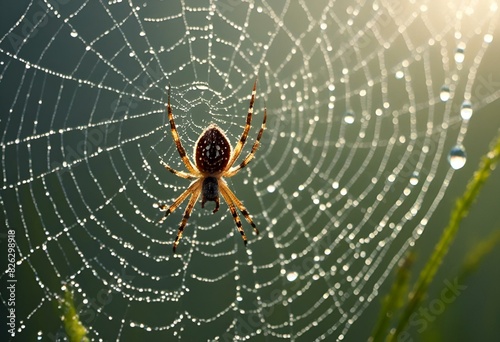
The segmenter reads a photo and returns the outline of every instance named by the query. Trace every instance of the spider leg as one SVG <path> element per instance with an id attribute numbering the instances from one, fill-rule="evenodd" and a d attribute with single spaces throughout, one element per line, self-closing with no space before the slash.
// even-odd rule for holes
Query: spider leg
<path id="1" fill-rule="evenodd" d="M 255 233 L 256 235 L 260 234 L 258 229 L 254 223 L 249 213 L 246 208 L 243 204 L 229 188 L 225 182 L 221 181 L 219 184 L 221 192 L 222 194 L 227 203 L 227 201 L 226 197 L 228 197 L 231 201 L 241 212 L 249 224 L 252 226 Z"/>
<path id="2" fill-rule="evenodd" d="M 246 122 L 243 132 L 240 138 L 228 163 L 226 168 L 229 169 L 234 163 L 241 153 L 246 140 L 250 129 L 253 111 L 253 107 L 256 93 L 256 85 L 257 79 L 255 79 L 252 91 Z"/>
<path id="3" fill-rule="evenodd" d="M 175 253 L 180 240 L 182 236 L 183 232 L 184 229 L 187 224 L 188 220 L 196 202 L 200 194 L 200 187 L 197 187 L 192 193 L 190 199 L 186 208 L 184 212 L 183 217 L 179 226 L 177 236 L 173 244 L 173 252 Z M 199 184 L 198 182 L 194 184 Z"/>
<path id="4" fill-rule="evenodd" d="M 257 150 L 260 144 L 260 140 L 266 127 L 267 113 L 267 108 L 265 108 L 264 111 L 264 116 L 262 124 L 255 142 L 253 146 L 251 151 L 246 157 L 239 165 L 235 167 L 232 167 L 222 176 L 227 177 L 231 177 L 238 173 L 240 169 L 244 168 L 254 157 Z"/>
<path id="5" fill-rule="evenodd" d="M 231 198 L 225 191 L 227 189 L 221 188 L 221 194 L 228 205 L 229 208 L 237 227 L 237 228 L 241 235 L 245 246 L 247 245 L 247 238 L 243 229 L 241 221 L 238 215 L 234 204 Z"/>
<path id="6" fill-rule="evenodd" d="M 190 174 L 182 171 L 178 171 L 172 168 L 168 165 L 162 161 L 159 162 L 165 167 L 165 169 L 169 171 L 175 175 L 181 178 L 188 179 L 193 179 L 197 178 L 197 177 Z"/>
<path id="7" fill-rule="evenodd" d="M 162 223 L 166 218 L 169 214 L 176 210 L 177 207 L 191 194 L 193 194 L 200 191 L 200 181 L 195 181 L 172 203 L 166 210 L 165 209 L 167 206 L 164 204 L 160 206 L 159 207 L 160 210 L 164 210 L 165 214 L 163 218 L 158 223 Z"/>
<path id="8" fill-rule="evenodd" d="M 168 99 L 167 108 L 168 116 L 171 128 L 171 133 L 179 154 L 183 162 L 188 170 L 190 174 L 198 175 L 199 173 L 193 165 L 188 157 L 184 148 L 180 140 L 174 120 L 171 106 L 170 101 L 170 86 L 169 84 L 168 95 Z"/>

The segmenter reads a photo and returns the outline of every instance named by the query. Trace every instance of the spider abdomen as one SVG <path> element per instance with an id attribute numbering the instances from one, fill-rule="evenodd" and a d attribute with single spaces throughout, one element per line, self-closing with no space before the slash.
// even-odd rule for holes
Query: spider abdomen
<path id="1" fill-rule="evenodd" d="M 213 201 L 217 198 L 219 193 L 218 188 L 218 182 L 216 178 L 214 177 L 208 177 L 204 179 L 202 187 L 203 196 L 204 196 L 206 201 Z"/>
<path id="2" fill-rule="evenodd" d="M 195 162 L 198 169 L 205 174 L 214 175 L 223 172 L 229 161 L 231 154 L 231 147 L 229 142 L 223 131 L 215 124 L 211 124 L 201 134 L 195 146 Z"/>
<path id="3" fill-rule="evenodd" d="M 214 212 L 213 210 L 214 213 L 218 211 L 219 207 L 219 187 L 217 178 L 213 177 L 206 177 L 203 182 L 202 187 L 202 200 L 201 204 L 203 209 L 205 203 L 208 201 L 214 201 L 216 202 L 216 206 Z"/>

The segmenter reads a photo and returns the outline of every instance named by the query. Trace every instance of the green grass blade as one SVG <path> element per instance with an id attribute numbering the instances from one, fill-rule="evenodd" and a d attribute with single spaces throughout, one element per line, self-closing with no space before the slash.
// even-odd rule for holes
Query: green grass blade
<path id="1" fill-rule="evenodd" d="M 479 265 L 487 254 L 489 254 L 500 242 L 500 229 L 490 234 L 490 236 L 476 244 L 473 249 L 469 252 L 463 262 L 459 276 L 458 275 L 459 282 L 463 283 L 466 278 L 477 269 Z"/>
<path id="2" fill-rule="evenodd" d="M 400 264 L 396 274 L 396 278 L 389 293 L 384 297 L 377 324 L 375 326 L 370 338 L 367 340 L 370 342 L 376 342 L 384 340 L 393 317 L 396 311 L 404 305 L 407 292 L 408 292 L 409 282 L 411 275 L 411 268 L 415 259 L 415 255 L 412 251 Z"/>
<path id="3" fill-rule="evenodd" d="M 74 304 L 73 298 L 73 294 L 70 288 L 66 286 L 64 298 L 60 300 L 60 305 L 63 315 L 63 320 L 65 328 L 66 333 L 70 342 L 90 342 L 86 335 L 87 331 L 86 329 L 80 321 L 79 316 Z"/>
<path id="4" fill-rule="evenodd" d="M 500 135 L 499 135 L 492 149 L 487 155 L 482 158 L 479 168 L 475 173 L 469 182 L 463 196 L 456 201 L 455 207 L 451 214 L 450 220 L 447 227 L 444 230 L 442 236 L 429 260 L 420 274 L 414 289 L 410 295 L 409 301 L 403 313 L 395 331 L 388 337 L 390 341 L 397 337 L 405 328 L 411 316 L 419 306 L 426 295 L 428 287 L 448 250 L 449 247 L 455 236 L 461 221 L 467 214 L 469 209 L 478 195 L 482 187 L 497 163 L 500 157 Z"/>

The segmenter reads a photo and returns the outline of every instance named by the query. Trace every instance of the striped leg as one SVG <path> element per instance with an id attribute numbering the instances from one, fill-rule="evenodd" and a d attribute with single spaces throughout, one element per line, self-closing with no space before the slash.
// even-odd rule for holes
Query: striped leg
<path id="1" fill-rule="evenodd" d="M 189 159 L 184 148 L 183 147 L 178 134 L 174 120 L 171 106 L 170 101 L 170 86 L 169 84 L 168 95 L 168 99 L 167 110 L 170 124 L 171 128 L 171 133 L 179 154 L 188 171 L 194 175 L 198 175 L 199 173 L 195 168 Z"/>
<path id="2" fill-rule="evenodd" d="M 246 123 L 242 134 L 240 139 L 234 149 L 233 154 L 227 165 L 227 168 L 231 167 L 239 156 L 240 155 L 248 135 L 250 129 L 253 111 L 253 107 L 256 93 L 256 85 L 257 79 L 255 79 L 252 91 Z"/>
<path id="3" fill-rule="evenodd" d="M 230 196 L 226 192 L 227 187 L 223 188 L 223 187 L 220 188 L 221 194 L 228 205 L 229 208 L 237 227 L 237 228 L 241 235 L 245 246 L 247 245 L 247 238 L 243 229 L 241 221 L 238 215 L 234 204 Z"/>
<path id="4" fill-rule="evenodd" d="M 243 204 L 229 188 L 225 182 L 220 180 L 219 184 L 220 190 L 221 188 L 221 193 L 226 195 L 231 201 L 241 212 L 247 221 L 253 228 L 254 232 L 258 235 L 259 231 L 246 208 Z"/>
<path id="5" fill-rule="evenodd" d="M 175 175 L 181 178 L 188 179 L 194 179 L 198 177 L 196 177 L 188 173 L 182 171 L 178 171 L 172 168 L 168 165 L 162 161 L 159 162 L 165 167 L 165 169 L 169 171 Z"/>
<path id="6" fill-rule="evenodd" d="M 225 177 L 231 177 L 238 173 L 240 169 L 244 168 L 254 157 L 257 150 L 260 144 L 260 140 L 266 127 L 267 113 L 267 108 L 265 108 L 264 111 L 264 116 L 262 124 L 255 142 L 253 146 L 251 151 L 246 157 L 238 166 L 230 168 L 224 176 Z"/>
<path id="7" fill-rule="evenodd" d="M 184 213 L 182 220 L 178 229 L 178 233 L 176 238 L 173 244 L 173 252 L 175 253 L 180 240 L 182 236 L 183 232 L 184 229 L 187 224 L 189 218 L 195 204 L 200 194 L 200 187 L 197 187 L 192 194 Z"/>
<path id="8" fill-rule="evenodd" d="M 201 182 L 199 181 L 195 181 L 175 200 L 173 204 L 171 204 L 166 210 L 164 209 L 168 206 L 164 205 L 166 204 L 159 206 L 160 211 L 161 210 L 165 210 L 165 211 L 165 215 L 164 216 L 158 223 L 162 223 L 166 218 L 169 214 L 176 210 L 177 207 L 192 193 L 200 192 L 200 186 Z"/>

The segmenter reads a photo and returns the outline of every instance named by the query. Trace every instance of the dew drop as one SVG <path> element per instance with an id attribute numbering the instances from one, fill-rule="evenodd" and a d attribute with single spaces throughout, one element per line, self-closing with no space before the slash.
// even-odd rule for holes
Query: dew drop
<path id="1" fill-rule="evenodd" d="M 472 105 L 470 101 L 468 100 L 464 100 L 461 106 L 461 109 L 460 114 L 463 120 L 469 120 L 471 117 L 473 113 Z"/>
<path id="2" fill-rule="evenodd" d="M 402 79 L 404 76 L 404 72 L 400 70 L 395 73 L 395 78 L 398 79 Z"/>
<path id="3" fill-rule="evenodd" d="M 273 193 L 276 189 L 274 185 L 269 185 L 267 186 L 267 190 L 269 193 Z"/>
<path id="4" fill-rule="evenodd" d="M 354 123 L 355 119 L 354 114 L 352 111 L 346 111 L 343 118 L 345 123 L 350 124 Z"/>
<path id="5" fill-rule="evenodd" d="M 459 43 L 455 52 L 454 58 L 456 62 L 457 63 L 461 63 L 464 61 L 465 57 L 464 52 L 465 48 L 465 44 L 463 43 Z"/>
<path id="6" fill-rule="evenodd" d="M 493 40 L 493 36 L 490 34 L 485 34 L 483 38 L 484 42 L 487 43 L 491 43 Z"/>
<path id="7" fill-rule="evenodd" d="M 291 282 L 296 280 L 298 277 L 298 273 L 296 271 L 293 271 L 289 272 L 286 276 L 287 280 Z"/>
<path id="8" fill-rule="evenodd" d="M 196 84 L 196 88 L 200 90 L 207 90 L 210 88 L 205 84 Z"/>
<path id="9" fill-rule="evenodd" d="M 444 85 L 441 88 L 440 93 L 440 97 L 441 101 L 445 102 L 449 100 L 450 98 L 450 90 L 448 86 Z"/>
<path id="10" fill-rule="evenodd" d="M 70 34 L 70 36 L 74 38 L 78 36 L 78 33 L 77 32 L 73 30 Z"/>
<path id="11" fill-rule="evenodd" d="M 418 172 L 415 171 L 410 178 L 410 181 L 409 179 L 410 184 L 414 186 L 418 184 L 419 181 L 418 176 L 419 176 Z"/>
<path id="12" fill-rule="evenodd" d="M 464 147 L 461 145 L 455 145 L 450 151 L 448 156 L 448 160 L 450 164 L 451 167 L 456 170 L 460 169 L 465 165 L 466 161 L 466 153 Z"/>

